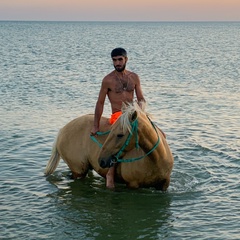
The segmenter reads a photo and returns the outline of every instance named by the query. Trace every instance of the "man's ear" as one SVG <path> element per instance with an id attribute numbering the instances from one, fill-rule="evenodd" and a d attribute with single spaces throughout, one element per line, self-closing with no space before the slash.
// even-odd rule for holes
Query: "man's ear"
<path id="1" fill-rule="evenodd" d="M 125 61 L 127 64 L 128 58 L 128 57 L 125 57 Z"/>

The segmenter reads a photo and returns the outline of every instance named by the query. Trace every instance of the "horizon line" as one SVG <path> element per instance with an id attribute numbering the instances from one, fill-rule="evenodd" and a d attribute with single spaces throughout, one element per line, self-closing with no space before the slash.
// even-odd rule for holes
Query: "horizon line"
<path id="1" fill-rule="evenodd" d="M 14 19 L 8 20 L 4 19 L 0 19 L 0 22 L 134 22 L 145 22 L 154 23 L 167 22 L 165 23 L 174 22 L 210 22 L 214 23 L 215 22 L 240 22 L 240 20 L 12 20 Z"/>

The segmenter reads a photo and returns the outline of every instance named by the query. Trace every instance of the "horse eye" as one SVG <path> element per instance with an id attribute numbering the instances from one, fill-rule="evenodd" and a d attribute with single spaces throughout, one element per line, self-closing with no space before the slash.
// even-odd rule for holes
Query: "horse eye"
<path id="1" fill-rule="evenodd" d="M 119 138 L 121 138 L 125 135 L 123 134 L 117 134 L 118 139 Z"/>

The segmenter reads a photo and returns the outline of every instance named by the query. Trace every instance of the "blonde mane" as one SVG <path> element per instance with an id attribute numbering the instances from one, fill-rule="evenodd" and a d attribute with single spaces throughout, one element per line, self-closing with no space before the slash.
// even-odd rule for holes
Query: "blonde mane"
<path id="1" fill-rule="evenodd" d="M 131 122 L 129 120 L 134 112 L 136 111 L 137 113 L 137 119 L 140 114 L 146 114 L 144 108 L 145 110 L 145 102 L 141 102 L 142 109 L 137 102 L 135 102 L 131 103 L 123 104 L 122 109 L 122 114 L 120 120 L 121 125 L 124 133 L 127 131 L 131 132 Z"/>

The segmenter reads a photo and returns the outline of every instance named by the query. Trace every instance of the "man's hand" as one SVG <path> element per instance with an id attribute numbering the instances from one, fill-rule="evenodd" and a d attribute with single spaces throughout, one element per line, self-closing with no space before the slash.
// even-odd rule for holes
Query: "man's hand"
<path id="1" fill-rule="evenodd" d="M 97 135 L 95 134 L 99 131 L 99 127 L 93 126 L 92 131 L 91 129 L 90 135 L 95 136 L 93 135 Z"/>

